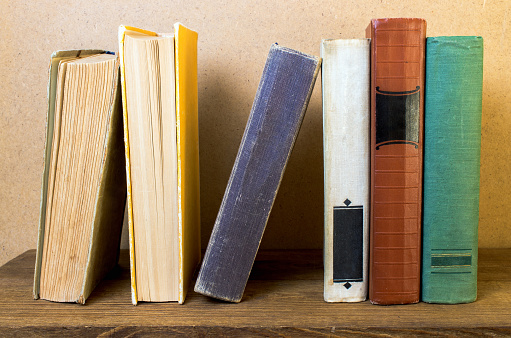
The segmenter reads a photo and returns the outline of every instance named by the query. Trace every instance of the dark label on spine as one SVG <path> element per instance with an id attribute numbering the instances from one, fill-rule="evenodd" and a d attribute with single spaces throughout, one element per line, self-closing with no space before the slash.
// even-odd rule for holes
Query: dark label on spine
<path id="1" fill-rule="evenodd" d="M 396 92 L 382 91 L 376 86 L 376 149 L 382 146 L 392 144 L 409 144 L 414 145 L 417 149 L 419 141 L 420 112 L 420 88 L 418 85 L 415 90 L 403 92 Z"/>
<path id="2" fill-rule="evenodd" d="M 450 255 L 446 256 L 432 256 L 431 259 L 431 267 L 435 268 L 436 267 L 459 267 L 470 266 L 471 264 L 471 256 L 465 256 L 461 255 L 459 256 L 453 255 Z"/>
<path id="3" fill-rule="evenodd" d="M 333 214 L 333 278 L 334 282 L 346 282 L 363 281 L 363 206 L 340 206 L 334 207 Z"/>

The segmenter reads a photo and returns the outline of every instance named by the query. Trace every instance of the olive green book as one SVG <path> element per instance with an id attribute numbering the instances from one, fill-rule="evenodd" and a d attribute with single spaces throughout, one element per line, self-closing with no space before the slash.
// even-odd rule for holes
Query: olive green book
<path id="1" fill-rule="evenodd" d="M 74 302 L 83 304 L 99 282 L 117 262 L 126 195 L 121 97 L 118 59 L 115 54 L 99 50 L 56 51 L 52 56 L 49 71 L 47 128 L 42 183 L 40 214 L 33 292 L 33 297 L 58 302 Z"/>

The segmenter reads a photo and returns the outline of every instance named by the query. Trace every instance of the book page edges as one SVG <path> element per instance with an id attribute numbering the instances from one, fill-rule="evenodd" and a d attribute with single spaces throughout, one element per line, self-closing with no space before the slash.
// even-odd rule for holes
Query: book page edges
<path id="1" fill-rule="evenodd" d="M 188 28 L 179 23 L 174 24 L 175 36 L 176 97 L 177 145 L 178 185 L 178 234 L 179 256 L 179 283 L 178 302 L 183 305 L 188 288 L 196 268 L 200 260 L 200 200 L 199 181 L 198 98 L 197 75 L 197 43 L 198 33 Z"/>
<path id="2" fill-rule="evenodd" d="M 43 249 L 45 226 L 46 204 L 48 179 L 51 154 L 52 143 L 54 123 L 54 119 L 56 79 L 58 72 L 58 64 L 62 58 L 75 57 L 82 55 L 87 55 L 100 54 L 106 52 L 102 50 L 91 49 L 89 50 L 66 50 L 53 52 L 50 58 L 50 63 L 48 71 L 48 83 L 47 88 L 48 108 L 46 122 L 46 133 L 44 157 L 44 167 L 41 180 L 41 191 L 40 212 L 36 255 L 34 275 L 33 296 L 34 299 L 39 299 L 40 281 L 41 266 Z"/>
<path id="3" fill-rule="evenodd" d="M 121 101 L 119 67 L 117 63 L 112 90 L 107 132 L 106 132 L 100 177 L 100 183 L 98 187 L 94 212 L 94 222 L 91 232 L 89 247 L 89 255 L 86 268 L 85 277 L 80 297 L 77 302 L 83 304 L 95 287 L 101 280 L 116 264 L 118 259 L 126 193 L 126 182 L 122 165 L 124 155 L 122 143 L 122 119 L 120 108 Z"/>

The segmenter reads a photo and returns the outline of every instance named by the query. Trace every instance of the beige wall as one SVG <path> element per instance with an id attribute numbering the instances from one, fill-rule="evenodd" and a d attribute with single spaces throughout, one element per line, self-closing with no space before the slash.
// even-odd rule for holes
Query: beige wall
<path id="1" fill-rule="evenodd" d="M 47 72 L 49 56 L 56 49 L 99 48 L 117 51 L 117 28 L 121 23 L 162 32 L 171 31 L 174 22 L 179 21 L 199 32 L 199 91 L 202 235 L 204 247 L 207 243 L 240 142 L 269 47 L 273 42 L 319 56 L 321 38 L 363 38 L 370 18 L 407 16 L 425 18 L 428 23 L 427 35 L 482 35 L 485 41 L 480 220 L 480 247 L 511 247 L 511 182 L 509 134 L 511 127 L 511 69 L 508 65 L 511 53 L 511 4 L 510 0 L 452 1 L 373 1 L 369 0 L 289 1 L 230 1 L 124 1 L 116 0 L 108 1 L 2 0 L 0 4 L 0 149 L 0 264 L 35 246 L 38 218 L 45 129 Z M 262 248 L 322 248 L 323 186 L 321 89 L 319 77 L 311 102 L 274 206 L 262 244 Z"/>

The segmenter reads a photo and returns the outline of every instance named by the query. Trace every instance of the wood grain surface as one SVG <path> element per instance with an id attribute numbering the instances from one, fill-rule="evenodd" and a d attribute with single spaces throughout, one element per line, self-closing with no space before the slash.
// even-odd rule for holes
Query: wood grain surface
<path id="1" fill-rule="evenodd" d="M 480 334 L 496 336 L 511 336 L 511 249 L 480 249 L 478 300 L 474 303 L 458 305 L 440 305 L 421 303 L 410 305 L 378 306 L 368 303 L 327 303 L 323 301 L 323 279 L 322 252 L 318 250 L 263 251 L 259 253 L 241 303 L 235 304 L 214 300 L 193 292 L 189 293 L 184 305 L 173 303 L 141 303 L 137 306 L 131 306 L 127 252 L 122 252 L 119 266 L 93 292 L 85 305 L 54 303 L 42 300 L 33 300 L 31 296 L 35 250 L 27 251 L 0 268 L 0 336 L 30 336 L 47 335 L 70 336 L 122 336 L 148 334 L 160 335 L 167 334 L 190 336 L 315 336 L 406 335 L 423 336 L 440 335 L 463 336 Z"/>

